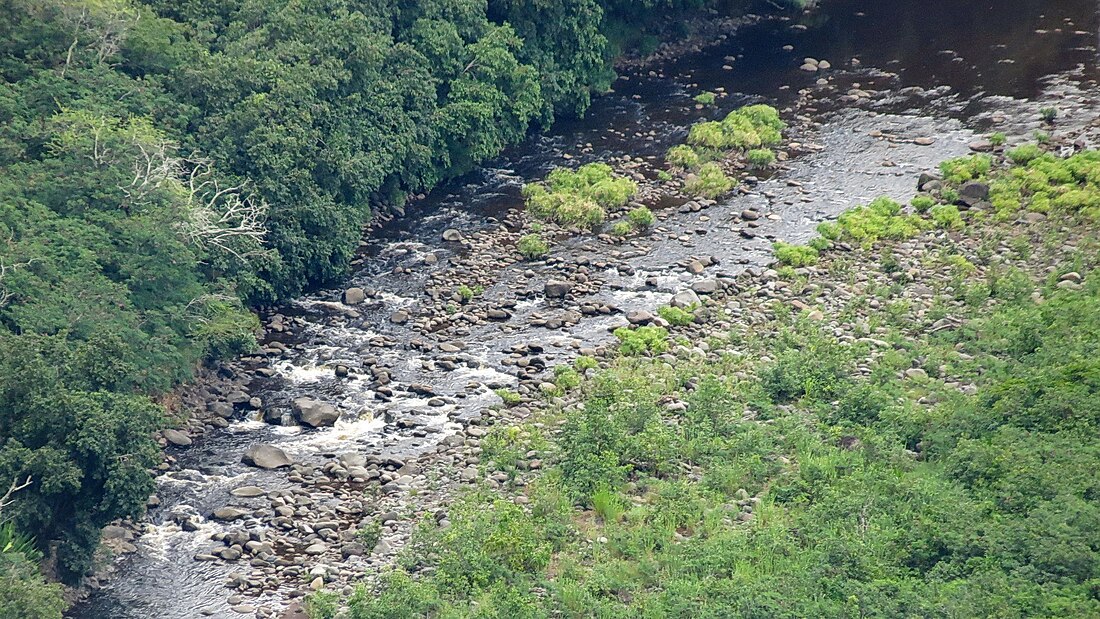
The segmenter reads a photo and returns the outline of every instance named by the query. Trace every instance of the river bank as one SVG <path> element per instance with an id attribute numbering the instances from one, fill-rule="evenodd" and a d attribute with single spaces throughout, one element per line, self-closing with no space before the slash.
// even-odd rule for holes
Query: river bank
<path id="1" fill-rule="evenodd" d="M 174 448 L 142 545 L 145 561 L 157 562 L 158 545 L 168 564 L 202 555 L 204 568 L 183 577 L 181 592 L 204 591 L 204 601 L 191 601 L 177 616 L 237 612 L 269 616 L 319 583 L 336 590 L 387 565 L 407 541 L 419 514 L 443 513 L 457 489 L 480 480 L 495 489 L 509 480 L 481 469 L 481 441 L 490 425 L 523 420 L 546 401 L 547 369 L 612 344 L 608 331 L 696 285 L 719 295 L 744 270 L 769 264 L 771 239 L 805 240 L 819 221 L 884 193 L 903 199 L 911 192 L 914 174 L 985 144 L 951 115 L 966 112 L 973 127 L 993 126 L 1020 142 L 1044 126 L 1037 110 L 1047 104 L 1041 96 L 1031 101 L 953 98 L 937 88 L 899 92 L 897 77 L 862 67 L 813 73 L 824 82 L 793 89 L 783 114 L 790 124 L 787 160 L 772 178 L 745 179 L 736 197 L 713 202 L 687 199 L 672 182 L 656 179 L 661 153 L 681 136 L 682 119 L 722 114 L 743 98 L 730 95 L 713 109 L 696 110 L 691 91 L 674 93 L 669 109 L 643 114 L 632 103 L 647 95 L 643 75 L 622 80 L 610 117 L 627 117 L 619 128 L 585 125 L 542 140 L 508 167 L 486 170 L 474 185 L 429 197 L 411 219 L 382 232 L 389 244 L 363 258 L 365 267 L 346 290 L 324 292 L 265 318 L 268 333 L 261 354 L 222 370 L 223 378 L 186 397 L 187 408 L 204 411 Z M 515 201 L 517 180 L 537 180 L 548 165 L 603 159 L 644 185 L 638 202 L 652 207 L 661 220 L 651 233 L 621 241 L 608 236 L 559 238 L 548 260 L 522 264 L 513 247 L 526 222 Z M 1052 137 L 1071 146 L 1095 101 L 1068 79 L 1048 84 L 1048 97 L 1064 107 Z M 333 428 L 313 431 L 236 419 L 264 414 L 281 422 L 302 396 L 332 404 L 342 417 Z M 287 474 L 243 468 L 239 458 L 252 442 L 273 442 L 298 462 Z M 134 617 L 164 607 L 146 591 L 129 591 Z M 178 586 L 180 575 L 144 573 L 134 589 Z M 355 533 L 365 522 L 379 525 L 378 544 L 371 548 Z M 500 409 L 498 388 L 517 392 L 520 404 Z M 566 294 L 546 299 L 548 281 L 567 283 Z M 222 555 L 236 545 L 253 555 L 248 563 Z M 485 290 L 466 302 L 456 290 L 461 285 Z M 933 119 L 897 112 L 939 108 Z M 243 593 L 222 602 L 226 580 Z M 479 199 L 476 213 L 463 209 L 475 193 Z"/>

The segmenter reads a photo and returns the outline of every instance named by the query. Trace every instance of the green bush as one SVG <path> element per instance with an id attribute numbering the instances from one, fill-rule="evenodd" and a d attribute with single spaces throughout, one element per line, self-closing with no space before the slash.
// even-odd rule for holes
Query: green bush
<path id="1" fill-rule="evenodd" d="M 706 163 L 701 166 L 696 174 L 689 177 L 685 183 L 685 190 L 690 194 L 713 199 L 730 191 L 735 185 L 733 179 L 729 178 L 721 168 L 716 163 Z"/>
<path id="2" fill-rule="evenodd" d="M 580 372 L 584 372 L 590 369 L 595 369 L 599 367 L 598 361 L 593 357 L 585 355 L 579 355 L 574 362 L 574 367 Z"/>
<path id="3" fill-rule="evenodd" d="M 772 245 L 777 259 L 781 264 L 797 268 L 817 264 L 819 256 L 818 250 L 806 245 L 794 245 L 783 242 L 777 242 Z"/>
<path id="4" fill-rule="evenodd" d="M 903 214 L 901 205 L 887 197 L 879 197 L 866 206 L 855 207 L 841 214 L 836 223 L 821 224 L 817 229 L 824 238 L 835 241 L 850 241 L 869 246 L 881 239 L 902 239 L 914 236 L 928 225 L 918 215 Z"/>
<path id="5" fill-rule="evenodd" d="M 963 228 L 965 224 L 961 215 L 958 209 L 955 205 L 938 205 L 931 208 L 929 212 L 935 225 L 940 228 L 957 230 Z"/>
<path id="6" fill-rule="evenodd" d="M 611 235 L 622 237 L 628 236 L 636 230 L 629 221 L 620 221 L 611 226 Z"/>
<path id="7" fill-rule="evenodd" d="M 614 331 L 613 335 L 620 340 L 620 352 L 626 356 L 633 356 L 642 355 L 647 353 L 654 354 L 665 352 L 668 348 L 667 340 L 668 336 L 667 330 L 661 327 L 651 326 L 632 328 L 620 327 Z"/>
<path id="8" fill-rule="evenodd" d="M 922 194 L 914 197 L 910 202 L 910 204 L 917 213 L 925 213 L 936 204 L 936 200 L 932 196 Z"/>
<path id="9" fill-rule="evenodd" d="M 549 252 L 549 246 L 547 242 L 543 240 L 541 236 L 537 234 L 528 234 L 523 236 L 518 240 L 516 245 L 517 249 L 524 259 L 529 260 L 536 260 L 545 257 Z"/>
<path id="10" fill-rule="evenodd" d="M 1018 165 L 1025 165 L 1031 161 L 1037 159 L 1046 153 L 1036 145 L 1032 144 L 1025 144 L 1007 151 L 1006 156 L 1014 163 Z"/>
<path id="11" fill-rule="evenodd" d="M 687 145 L 678 145 L 669 149 L 666 155 L 666 159 L 670 165 L 689 170 L 697 168 L 705 161 L 695 149 Z"/>
<path id="12" fill-rule="evenodd" d="M 752 167 L 760 169 L 766 168 L 774 164 L 776 160 L 775 154 L 769 149 L 754 149 L 746 152 L 746 159 Z"/>
<path id="13" fill-rule="evenodd" d="M 693 308 L 684 309 L 672 306 L 663 306 L 658 309 L 658 315 L 670 324 L 674 326 L 686 326 L 692 324 L 695 318 Z"/>
<path id="14" fill-rule="evenodd" d="M 993 159 L 988 155 L 978 154 L 944 161 L 939 165 L 946 181 L 954 183 L 959 183 L 984 177 L 991 170 Z"/>
<path id="15" fill-rule="evenodd" d="M 712 92 L 704 92 L 699 94 L 694 97 L 694 101 L 703 105 L 713 105 L 716 101 L 716 94 Z"/>
<path id="16" fill-rule="evenodd" d="M 644 206 L 641 206 L 631 210 L 628 214 L 627 218 L 631 225 L 637 229 L 644 229 L 652 227 L 656 222 L 656 218 L 650 209 Z"/>
<path id="17" fill-rule="evenodd" d="M 557 168 L 548 175 L 545 184 L 526 184 L 522 192 L 527 202 L 528 211 L 532 216 L 564 225 L 586 228 L 593 228 L 603 223 L 607 209 L 624 206 L 637 191 L 637 185 L 630 179 L 615 177 L 611 167 L 602 163 L 590 163 L 573 171 L 563 168 Z"/>

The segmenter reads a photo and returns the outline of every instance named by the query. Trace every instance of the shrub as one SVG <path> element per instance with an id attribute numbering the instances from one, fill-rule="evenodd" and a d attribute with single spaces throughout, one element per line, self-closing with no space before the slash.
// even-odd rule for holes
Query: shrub
<path id="1" fill-rule="evenodd" d="M 638 229 L 643 229 L 651 227 L 655 224 L 656 218 L 652 211 L 648 208 L 644 206 L 639 206 L 628 213 L 627 218 L 631 225 Z"/>
<path id="2" fill-rule="evenodd" d="M 694 101 L 703 105 L 713 105 L 716 101 L 716 94 L 712 92 L 704 92 L 699 94 L 694 97 Z"/>
<path id="3" fill-rule="evenodd" d="M 579 355 L 574 362 L 574 367 L 580 372 L 584 372 L 590 369 L 595 369 L 599 367 L 598 361 L 593 357 L 585 355 Z"/>
<path id="4" fill-rule="evenodd" d="M 549 252 L 549 245 L 537 234 L 528 234 L 521 237 L 517 242 L 517 249 L 522 256 L 527 260 L 535 260 L 546 256 Z"/>
<path id="5" fill-rule="evenodd" d="M 494 390 L 494 393 L 499 397 L 500 397 L 506 406 L 516 406 L 522 402 L 522 396 L 518 393 L 510 389 L 502 388 Z"/>
<path id="6" fill-rule="evenodd" d="M 853 241 L 868 247 L 882 238 L 899 239 L 908 238 L 917 234 L 928 225 L 919 216 L 903 214 L 901 205 L 885 196 L 876 199 L 866 206 L 855 207 L 840 215 L 836 223 L 826 223 L 819 226 L 818 231 L 825 238 L 836 241 Z"/>
<path id="7" fill-rule="evenodd" d="M 804 245 L 795 245 L 782 242 L 777 242 L 772 245 L 777 259 L 782 264 L 797 268 L 817 264 L 819 255 L 818 251 L 811 247 Z"/>
<path id="8" fill-rule="evenodd" d="M 781 131 L 785 128 L 785 124 L 780 118 L 777 110 L 767 105 L 752 105 L 733 111 L 724 120 L 697 123 L 690 128 L 687 141 L 690 145 L 713 151 L 746 150 L 775 145 L 782 141 Z"/>
<path id="9" fill-rule="evenodd" d="M 965 224 L 959 211 L 955 205 L 938 205 L 931 208 L 930 213 L 932 219 L 936 226 L 940 228 L 951 229 L 957 230 L 963 228 Z"/>
<path id="10" fill-rule="evenodd" d="M 569 391 L 579 386 L 581 382 L 581 378 L 577 370 L 570 366 L 566 365 L 559 365 L 554 367 L 555 384 L 564 391 Z"/>
<path id="11" fill-rule="evenodd" d="M 910 202 L 910 204 L 917 213 L 925 213 L 936 204 L 936 200 L 928 195 L 922 194 L 914 197 Z"/>
<path id="12" fill-rule="evenodd" d="M 677 326 L 687 326 L 694 322 L 695 316 L 691 308 L 686 310 L 678 307 L 670 306 L 663 306 L 658 309 L 658 315 L 672 325 Z"/>
<path id="13" fill-rule="evenodd" d="M 776 159 L 775 154 L 769 149 L 754 149 L 746 152 L 746 159 L 752 167 L 760 169 L 766 168 L 775 163 Z"/>
<path id="14" fill-rule="evenodd" d="M 700 167 L 697 173 L 689 178 L 685 183 L 685 190 L 691 194 L 708 198 L 715 198 L 730 191 L 734 186 L 734 181 L 726 175 L 724 171 L 715 163 L 706 163 Z"/>
<path id="15" fill-rule="evenodd" d="M 979 154 L 945 161 L 940 164 L 940 169 L 946 181 L 956 183 L 960 183 L 970 180 L 981 178 L 991 170 L 993 158 L 988 155 Z"/>
<path id="16" fill-rule="evenodd" d="M 670 148 L 666 154 L 666 159 L 671 165 L 688 170 L 697 168 L 703 163 L 703 159 L 697 151 L 690 146 L 684 145 L 679 145 Z"/>
<path id="17" fill-rule="evenodd" d="M 1002 132 L 996 132 L 989 135 L 989 143 L 995 147 L 1003 146 L 1007 140 L 1006 135 Z"/>
<path id="18" fill-rule="evenodd" d="M 1006 156 L 1014 163 L 1018 165 L 1025 165 L 1031 161 L 1045 155 L 1044 151 L 1035 144 L 1025 144 L 1007 151 Z"/>
<path id="19" fill-rule="evenodd" d="M 634 231 L 634 227 L 627 221 L 618 221 L 611 228 L 611 235 L 624 237 L 629 235 Z"/>
<path id="20" fill-rule="evenodd" d="M 211 296 L 199 299 L 192 323 L 192 335 L 202 346 L 208 359 L 222 359 L 236 356 L 253 351 L 256 347 L 256 337 L 261 325 L 256 315 L 245 309 L 237 298 L 218 296 Z"/>
<path id="21" fill-rule="evenodd" d="M 466 284 L 462 284 L 457 287 L 456 292 L 464 303 L 471 301 L 474 297 L 484 293 L 484 288 L 480 286 L 472 287 Z"/>
<path id="22" fill-rule="evenodd" d="M 661 327 L 651 326 L 632 328 L 620 327 L 613 332 L 614 336 L 620 340 L 620 352 L 625 356 L 636 356 L 648 353 L 655 354 L 665 352 L 668 348 L 667 338 L 668 334 L 667 330 Z"/>
<path id="23" fill-rule="evenodd" d="M 1058 111 L 1056 107 L 1042 107 L 1040 110 L 1040 115 L 1042 119 L 1046 122 L 1051 123 L 1055 120 L 1058 115 Z"/>
<path id="24" fill-rule="evenodd" d="M 637 185 L 631 179 L 615 177 L 611 167 L 601 162 L 583 165 L 575 171 L 562 168 L 557 168 L 549 174 L 545 183 L 525 185 L 522 192 L 527 202 L 528 212 L 535 217 L 565 225 L 586 228 L 593 228 L 603 223 L 606 213 L 605 209 L 624 206 L 637 191 Z"/>

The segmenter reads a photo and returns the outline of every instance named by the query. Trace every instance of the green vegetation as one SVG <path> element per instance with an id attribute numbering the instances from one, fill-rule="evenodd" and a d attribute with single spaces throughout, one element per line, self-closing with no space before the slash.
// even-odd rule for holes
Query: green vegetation
<path id="1" fill-rule="evenodd" d="M 931 209 L 932 207 L 936 205 L 936 199 L 930 196 L 921 194 L 914 197 L 910 202 L 910 204 L 916 213 L 925 213 Z"/>
<path id="2" fill-rule="evenodd" d="M 961 183 L 966 181 L 983 177 L 990 171 L 993 161 L 991 156 L 978 154 L 944 161 L 939 165 L 946 182 Z"/>
<path id="3" fill-rule="evenodd" d="M 933 222 L 937 227 L 941 228 L 958 230 L 964 227 L 964 222 L 958 208 L 954 205 L 938 205 L 931 208 L 929 213 Z"/>
<path id="4" fill-rule="evenodd" d="M 620 340 L 620 352 L 626 356 L 635 356 L 648 354 L 658 354 L 664 352 L 668 349 L 668 333 L 665 328 L 653 326 L 642 326 L 644 327 L 630 328 L 622 327 L 615 330 L 613 335 Z"/>
<path id="5" fill-rule="evenodd" d="M 1056 107 L 1046 107 L 1040 108 L 1040 116 L 1045 122 L 1049 123 L 1053 123 L 1057 117 L 1058 111 Z"/>
<path id="6" fill-rule="evenodd" d="M 712 92 L 704 92 L 695 96 L 693 100 L 700 104 L 705 105 L 713 105 L 716 101 L 716 94 Z"/>
<path id="7" fill-rule="evenodd" d="M 690 194 L 707 198 L 715 198 L 730 191 L 735 185 L 734 180 L 727 176 L 718 164 L 711 162 L 702 165 L 696 173 L 688 176 L 684 188 Z"/>
<path id="8" fill-rule="evenodd" d="M 672 165 L 681 168 L 689 170 L 697 168 L 703 163 L 703 159 L 691 146 L 683 145 L 679 145 L 670 148 L 666 155 L 666 160 Z"/>
<path id="9" fill-rule="evenodd" d="M 819 251 L 807 245 L 795 245 L 782 242 L 777 242 L 772 245 L 776 256 L 780 264 L 797 268 L 817 264 L 819 255 Z"/>
<path id="10" fill-rule="evenodd" d="M 1006 135 L 1002 132 L 996 132 L 989 135 L 989 141 L 992 146 L 997 147 L 1003 146 L 1006 143 L 1007 139 Z"/>
<path id="11" fill-rule="evenodd" d="M 607 36 L 625 24 L 640 33 L 674 14 L 709 6 L 710 2 L 663 2 L 641 11 L 616 0 L 527 3 L 519 0 L 291 3 L 281 0 L 171 3 L 160 0 L 12 0 L 0 20 L 0 363 L 0 484 L 30 474 L 33 484 L 19 493 L 6 516 L 43 549 L 56 542 L 58 575 L 73 583 L 87 571 L 103 523 L 140 513 L 152 488 L 149 472 L 160 462 L 154 435 L 167 418 L 158 401 L 204 362 L 252 349 L 257 322 L 247 308 L 287 299 L 318 286 L 336 283 L 346 274 L 370 214 L 459 175 L 560 116 L 578 116 L 611 82 L 615 46 Z M 574 216 L 584 224 L 594 215 L 582 212 Z"/>
<path id="12" fill-rule="evenodd" d="M 762 169 L 769 167 L 775 163 L 776 159 L 775 154 L 769 149 L 754 149 L 746 152 L 746 160 L 753 168 Z"/>
<path id="13" fill-rule="evenodd" d="M 429 513 L 403 561 L 415 578 L 400 569 L 386 576 L 377 588 L 362 586 L 349 601 L 351 617 L 903 617 L 1090 617 L 1100 614 L 1094 583 L 1100 561 L 1100 445 L 1100 283 L 1097 244 L 1086 233 L 1076 254 L 1050 243 L 1062 257 L 1045 283 L 991 260 L 981 265 L 989 282 L 982 303 L 950 305 L 961 327 L 930 330 L 904 304 L 905 284 L 895 282 L 875 310 L 856 297 L 835 323 L 857 330 L 847 313 L 852 308 L 881 329 L 887 347 L 837 333 L 834 327 L 777 310 L 774 320 L 732 327 L 727 347 L 703 358 L 671 353 L 652 359 L 628 350 L 576 390 L 584 405 L 548 411 L 540 426 L 561 428 L 549 441 L 550 467 L 525 479 L 526 509 L 488 489 L 471 492 L 450 511 L 450 527 L 440 528 Z M 996 245 L 1007 231 L 976 222 L 957 235 L 971 239 L 965 257 L 941 233 L 924 236 L 961 277 L 974 278 L 986 242 Z M 859 248 L 821 257 L 873 270 L 879 255 Z M 898 217 L 897 210 L 880 206 L 869 217 Z M 1066 287 L 1057 281 L 1071 269 L 1077 274 Z M 1049 233 L 1035 226 L 1022 235 Z"/>
<path id="14" fill-rule="evenodd" d="M 537 234 L 529 234 L 521 237 L 517 242 L 516 247 L 525 260 L 536 260 L 546 256 L 549 252 L 550 247 L 547 242 L 543 240 L 541 236 Z"/>
<path id="15" fill-rule="evenodd" d="M 625 206 L 637 191 L 637 185 L 630 179 L 615 177 L 610 166 L 603 163 L 593 163 L 582 166 L 575 171 L 563 168 L 556 169 L 549 174 L 545 183 L 526 184 L 522 190 L 527 203 L 528 213 L 537 218 L 568 226 L 593 229 L 603 223 L 606 217 L 606 209 Z"/>
<path id="16" fill-rule="evenodd" d="M 691 324 L 695 321 L 694 307 L 688 308 L 681 308 L 673 306 L 663 306 L 658 309 L 658 315 L 670 324 L 674 326 L 686 326 Z"/>
<path id="17" fill-rule="evenodd" d="M 500 397 L 506 406 L 514 406 L 520 404 L 522 401 L 522 396 L 513 390 L 502 388 L 494 391 L 497 396 Z"/>
<path id="18" fill-rule="evenodd" d="M 917 215 L 903 213 L 901 204 L 886 197 L 879 197 L 868 205 L 856 207 L 842 214 L 835 223 L 821 224 L 817 229 L 823 237 L 833 241 L 851 241 L 868 247 L 881 239 L 904 239 L 915 235 L 929 225 Z"/>
<path id="19" fill-rule="evenodd" d="M 636 229 L 644 229 L 652 227 L 656 222 L 656 218 L 650 209 L 644 206 L 640 206 L 630 211 L 627 216 L 629 223 Z"/>
<path id="20" fill-rule="evenodd" d="M 732 111 L 724 120 L 697 123 L 690 128 L 686 144 L 693 148 L 703 161 L 716 159 L 724 153 L 733 150 L 746 151 L 779 144 L 782 139 L 781 133 L 786 124 L 779 118 L 778 111 L 768 105 L 751 105 Z"/>

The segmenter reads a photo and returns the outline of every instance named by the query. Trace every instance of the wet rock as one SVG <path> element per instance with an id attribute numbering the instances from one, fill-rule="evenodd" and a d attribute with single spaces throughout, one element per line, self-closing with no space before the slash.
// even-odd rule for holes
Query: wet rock
<path id="1" fill-rule="evenodd" d="M 294 462 L 284 451 L 279 448 L 269 444 L 260 443 L 251 446 L 242 457 L 242 462 L 248 465 L 266 469 L 273 469 L 291 466 Z"/>
<path id="2" fill-rule="evenodd" d="M 935 139 L 930 137 L 920 137 L 913 139 L 913 143 L 917 145 L 925 146 L 929 146 L 935 143 Z"/>
<path id="3" fill-rule="evenodd" d="M 234 408 L 230 403 L 222 401 L 212 402 L 207 405 L 207 410 L 215 415 L 224 419 L 227 419 L 233 416 L 234 412 Z"/>
<path id="4" fill-rule="evenodd" d="M 712 279 L 695 282 L 691 285 L 691 290 L 699 294 L 714 294 L 719 288 L 718 280 Z"/>
<path id="5" fill-rule="evenodd" d="M 456 229 L 446 229 L 442 234 L 442 240 L 449 242 L 457 242 L 462 241 L 464 237 L 460 231 Z"/>
<path id="6" fill-rule="evenodd" d="M 390 322 L 394 324 L 405 324 L 409 319 L 409 314 L 404 310 L 399 310 L 392 313 L 389 318 Z"/>
<path id="7" fill-rule="evenodd" d="M 313 427 L 320 427 L 331 426 L 339 419 L 340 415 L 339 411 L 333 406 L 327 403 L 309 398 L 302 397 L 294 400 L 293 405 L 295 414 L 301 423 Z"/>
<path id="8" fill-rule="evenodd" d="M 344 292 L 343 299 L 345 304 L 350 305 L 354 305 L 362 303 L 366 297 L 365 291 L 361 288 L 357 287 L 353 287 L 348 289 Z"/>
<path id="9" fill-rule="evenodd" d="M 228 521 L 235 520 L 243 517 L 251 513 L 247 510 L 234 507 L 223 507 L 214 510 L 212 515 L 214 519 Z"/>
<path id="10" fill-rule="evenodd" d="M 561 281 L 551 280 L 544 285 L 544 295 L 548 298 L 552 298 L 559 299 L 564 298 L 572 291 L 572 286 L 570 283 Z"/>
<path id="11" fill-rule="evenodd" d="M 263 489 L 256 486 L 242 486 L 244 487 L 237 488 L 230 491 L 231 495 L 236 497 L 247 498 L 262 496 L 267 493 Z"/>
<path id="12" fill-rule="evenodd" d="M 637 325 L 645 325 L 651 323 L 654 319 L 654 315 L 648 311 L 642 310 L 630 311 L 626 316 L 627 319 L 630 324 Z"/>
<path id="13" fill-rule="evenodd" d="M 173 445 L 183 447 L 190 446 L 192 442 L 191 438 L 186 433 L 173 429 L 165 429 L 162 433 L 166 441 Z"/>

